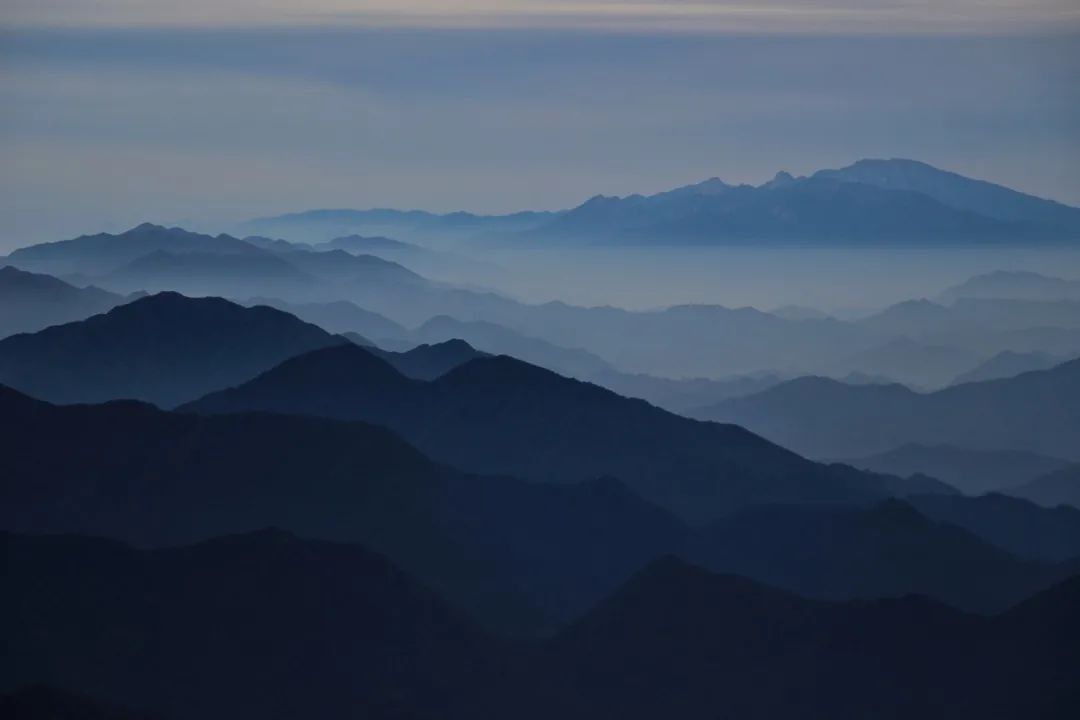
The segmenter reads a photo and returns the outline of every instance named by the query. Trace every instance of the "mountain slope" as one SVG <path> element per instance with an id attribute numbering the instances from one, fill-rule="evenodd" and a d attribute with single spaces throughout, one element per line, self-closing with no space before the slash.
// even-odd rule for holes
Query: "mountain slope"
<path id="1" fill-rule="evenodd" d="M 1060 505 L 1069 505 L 1076 508 L 1080 508 L 1080 465 L 1073 464 L 1048 473 L 1016 487 L 1007 489 L 1003 491 L 1014 496 L 1026 499 L 1044 506 L 1053 507 Z"/>
<path id="2" fill-rule="evenodd" d="M 208 417 L 164 412 L 139 403 L 117 402 L 94 406 L 52 406 L 0 387 L 0 528 L 27 533 L 83 533 L 112 537 L 146 546 L 185 543 L 272 525 L 317 538 L 361 543 L 383 553 L 489 625 L 529 632 L 574 617 L 659 553 L 680 551 L 687 542 L 687 530 L 676 520 L 609 479 L 559 486 L 527 483 L 507 477 L 473 477 L 432 462 L 384 427 L 306 417 L 255 415 Z M 372 364 L 394 373 L 382 360 L 368 355 Z M 62 437 L 64 452 L 55 451 Z"/>
<path id="3" fill-rule="evenodd" d="M 966 616 L 915 596 L 890 601 L 838 604 L 817 603 L 736 577 L 713 574 L 670 558 L 655 562 L 553 642 L 537 665 L 553 675 L 544 697 L 526 711 L 529 717 L 594 717 L 611 715 L 630 719 L 664 717 L 703 720 L 720 717 L 880 718 L 1027 717 L 1068 718 L 1080 708 L 1073 681 L 1080 668 L 1074 645 L 1080 638 L 1074 605 L 1080 598 L 1080 584 L 1075 579 L 1046 591 L 1015 610 L 988 620 Z"/>
<path id="4" fill-rule="evenodd" d="M 173 293 L 163 293 L 131 302 L 85 320 L 51 327 L 33 334 L 13 336 L 0 341 L 0 382 L 40 398 L 62 403 L 102 401 L 119 398 L 133 398 L 170 406 L 245 380 L 293 355 L 345 342 L 284 312 L 264 307 L 244 308 L 217 298 L 189 298 Z"/>
<path id="5" fill-rule="evenodd" d="M 260 415 L 205 417 L 163 412 L 138 403 L 56 407 L 4 389 L 0 394 L 0 419 L 9 430 L 0 437 L 0 529 L 31 533 L 73 532 L 108 536 L 145 546 L 176 544 L 272 525 L 313 537 L 361 543 L 384 554 L 491 627 L 529 633 L 564 623 L 587 609 L 652 558 L 668 552 L 824 597 L 847 597 L 920 591 L 969 609 L 993 609 L 1061 577 L 1062 567 L 1021 561 L 953 527 L 931 523 L 906 505 L 898 512 L 815 506 L 752 510 L 702 531 L 692 530 L 610 477 L 573 484 L 527 483 L 512 478 L 467 475 L 433 463 L 385 428 L 309 417 Z M 1061 513 L 1032 507 L 1026 518 L 1037 526 L 1022 543 L 990 515 L 976 512 L 964 521 L 978 532 L 994 529 L 999 546 L 1015 542 L 1048 557 L 1069 537 L 1053 535 Z M 67 438 L 63 454 L 54 451 L 57 437 Z"/>
<path id="6" fill-rule="evenodd" d="M 493 640 L 382 558 L 359 547 L 298 539 L 282 531 L 265 530 L 152 553 L 93 538 L 0 535 L 0 571 L 9 589 L 0 599 L 6 658 L 22 661 L 0 663 L 0 688 L 32 676 L 185 720 L 241 717 L 486 718 L 658 718 L 834 718 L 1073 717 L 1080 705 L 1074 682 L 1080 667 L 1077 579 L 1061 583 L 990 619 L 966 615 L 919 597 L 843 604 L 809 600 L 743 578 L 707 572 L 669 556 L 650 563 L 580 620 L 550 640 L 523 646 Z"/>
<path id="7" fill-rule="evenodd" d="M 107 287 L 127 291 L 142 288 L 152 291 L 171 291 L 194 295 L 248 295 L 260 293 L 289 294 L 306 290 L 316 283 L 315 278 L 275 255 L 268 253 L 254 255 L 222 254 L 214 252 L 191 252 L 179 253 L 162 250 L 155 250 L 134 259 L 100 278 L 100 282 Z"/>
<path id="8" fill-rule="evenodd" d="M 431 319 L 415 330 L 413 335 L 427 342 L 440 342 L 456 338 L 464 340 L 477 348 L 489 353 L 511 356 L 565 375 L 585 379 L 598 373 L 612 371 L 611 366 L 600 358 L 584 350 L 561 347 L 540 339 L 525 336 L 510 329 L 493 323 L 477 321 L 463 322 L 442 314 Z"/>
<path id="9" fill-rule="evenodd" d="M 1020 353 L 1008 351 L 1003 351 L 956 377 L 952 384 L 959 384 L 1011 377 L 1027 372 L 1049 369 L 1063 360 L 1042 352 L 1032 352 Z"/>
<path id="10" fill-rule="evenodd" d="M 349 301 L 338 301 L 322 303 L 290 303 L 274 298 L 254 297 L 243 302 L 244 306 L 265 305 L 293 315 L 307 322 L 317 325 L 330 333 L 341 334 L 348 332 L 355 332 L 376 342 L 384 340 L 399 340 L 407 335 L 408 331 L 404 327 L 380 314 L 366 310 Z"/>
<path id="11" fill-rule="evenodd" d="M 10 685 L 26 678 L 121 701 L 125 704 L 180 718 L 297 717 L 341 717 L 347 715 L 369 718 L 460 717 L 460 693 L 494 675 L 495 643 L 447 604 L 379 556 L 356 546 L 302 540 L 281 531 L 265 530 L 174 549 L 145 552 L 109 541 L 73 536 L 26 537 L 0 534 L 0 571 L 5 589 L 0 617 L 6 642 L 0 685 Z"/>
<path id="12" fill-rule="evenodd" d="M 1062 562 L 1080 558 L 1080 508 L 1066 506 L 1043 508 L 1030 501 L 997 493 L 976 497 L 933 495 L 916 495 L 904 499 L 928 518 L 961 528 L 1018 557 L 1047 562 Z"/>
<path id="13" fill-rule="evenodd" d="M 945 445 L 923 445 L 910 443 L 882 453 L 856 458 L 847 458 L 840 461 L 858 468 L 905 477 L 919 473 L 937 478 L 968 494 L 980 494 L 1012 487 L 1066 465 L 1066 461 L 1021 451 L 980 451 Z"/>
<path id="14" fill-rule="evenodd" d="M 194 253 L 256 257 L 265 254 L 261 249 L 236 238 L 226 235 L 212 236 L 189 232 L 180 228 L 167 228 L 149 223 L 145 223 L 119 234 L 102 233 L 82 236 L 72 239 L 35 245 L 15 250 L 8 257 L 8 263 L 27 270 L 58 275 L 77 273 L 90 275 L 108 273 L 140 257 L 158 251 L 177 254 Z"/>
<path id="15" fill-rule="evenodd" d="M 505 356 L 473 359 L 429 383 L 407 379 L 360 347 L 350 346 L 315 352 L 288 361 L 241 386 L 209 395 L 182 408 L 188 412 L 221 413 L 256 410 L 364 420 L 390 426 L 432 457 L 474 472 L 515 475 L 530 480 L 565 483 L 608 475 L 621 479 L 640 495 L 691 520 L 708 520 L 737 507 L 761 502 L 864 501 L 889 495 L 892 481 L 842 466 L 825 466 L 809 462 L 738 427 L 690 420 Z"/>
<path id="16" fill-rule="evenodd" d="M 760 187 L 723 185 L 717 181 L 650 196 L 633 195 L 623 198 L 596 197 L 561 215 L 532 233 L 554 238 L 586 238 L 602 242 L 686 242 L 706 244 L 741 243 L 751 241 L 814 242 L 874 244 L 946 243 L 979 244 L 1035 238 L 1060 240 L 1080 233 L 1080 223 L 1070 218 L 1080 210 L 1059 205 L 1063 213 L 1046 225 L 1046 213 L 1019 213 L 1017 218 L 999 218 L 947 202 L 926 193 L 909 188 L 857 181 L 822 173 L 804 179 L 782 175 Z"/>
<path id="17" fill-rule="evenodd" d="M 1080 458 L 1080 360 L 1072 360 L 1048 370 L 1025 373 L 1012 378 L 953 386 L 923 395 L 898 386 L 851 386 L 821 378 L 802 378 L 784 383 L 758 394 L 729 400 L 694 413 L 704 419 L 738 423 L 780 444 L 813 457 L 853 457 L 883 452 L 907 443 L 954 445 L 979 450 L 1015 450 L 1074 460 Z"/>
<path id="18" fill-rule="evenodd" d="M 399 372 L 407 377 L 419 380 L 433 380 L 474 359 L 489 356 L 475 349 L 462 339 L 451 339 L 435 344 L 422 344 L 403 352 L 386 351 L 375 347 L 364 347 L 367 351 L 385 360 Z"/>
<path id="19" fill-rule="evenodd" d="M 26 272 L 11 266 L 0 267 L 0 338 L 23 332 L 35 332 L 49 326 L 79 320 L 108 310 L 124 302 L 124 297 L 93 287 L 79 288 L 51 276 Z"/>
<path id="20" fill-rule="evenodd" d="M 706 527 L 700 542 L 698 560 L 709 567 L 744 576 L 811 597 L 833 600 L 864 598 L 899 597 L 913 593 L 930 596 L 956 607 L 983 613 L 1000 612 L 1029 595 L 1080 571 L 1080 562 L 1060 562 L 1061 546 L 1046 549 L 1056 562 L 1025 561 L 959 527 L 931 519 L 904 500 L 890 499 L 870 508 L 769 506 L 745 509 Z M 970 508 L 972 523 L 984 523 L 980 530 L 1000 531 L 1001 522 L 983 508 Z M 1065 524 L 1067 546 L 1076 547 L 1074 519 Z M 1047 512 L 1031 507 L 1033 522 L 1048 518 Z M 998 532 L 997 540 L 1011 537 L 1005 532 Z"/>
<path id="21" fill-rule="evenodd" d="M 244 233 L 282 237 L 295 241 L 318 243 L 353 234 L 372 235 L 385 234 L 408 239 L 419 238 L 467 238 L 484 233 L 513 233 L 533 228 L 555 216 L 555 213 L 526 211 L 507 215 L 486 216 L 463 212 L 448 213 L 443 215 L 415 210 L 406 211 L 389 209 L 354 210 L 346 209 L 319 209 L 251 220 L 240 226 Z"/>
<path id="22" fill-rule="evenodd" d="M 975 276 L 954 287 L 947 289 L 942 295 L 942 299 L 950 301 L 962 298 L 987 298 L 1047 301 L 1068 300 L 1080 300 L 1080 281 L 1047 276 L 1029 271 L 996 271 L 989 273 Z"/>
<path id="23" fill-rule="evenodd" d="M 1075 231 L 1080 228 L 1080 209 L 1022 193 L 1002 186 L 942 170 L 921 162 L 903 159 L 863 159 L 845 168 L 817 171 L 813 177 L 865 184 L 892 190 L 919 192 L 948 206 L 1007 222 L 1044 226 L 1050 228 Z"/>

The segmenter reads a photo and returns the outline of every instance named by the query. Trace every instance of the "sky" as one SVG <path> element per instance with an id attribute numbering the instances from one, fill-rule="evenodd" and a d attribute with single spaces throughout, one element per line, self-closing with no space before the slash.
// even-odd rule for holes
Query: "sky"
<path id="1" fill-rule="evenodd" d="M 595 194 L 654 192 L 716 176 L 730 182 L 762 183 L 780 169 L 799 174 L 868 157 L 908 157 L 1080 206 L 1080 10 L 1072 0 L 923 0 L 767 0 L 751 3 L 537 0 L 379 0 L 375 2 L 250 0 L 0 0 L 0 249 L 153 221 L 210 229 L 255 216 L 319 207 L 394 207 L 489 212 L 570 207 Z"/>

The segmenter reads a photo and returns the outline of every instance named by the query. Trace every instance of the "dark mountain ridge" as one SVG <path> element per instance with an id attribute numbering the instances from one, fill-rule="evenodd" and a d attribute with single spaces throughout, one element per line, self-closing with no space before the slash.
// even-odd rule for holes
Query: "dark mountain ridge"
<path id="1" fill-rule="evenodd" d="M 244 308 L 218 298 L 190 298 L 169 291 L 130 302 L 85 320 L 51 327 L 35 333 L 16 335 L 0 341 L 0 382 L 54 403 L 97 402 L 121 398 L 141 399 L 167 407 L 243 381 L 297 353 L 347 342 L 281 311 L 266 307 Z"/>
<path id="2" fill-rule="evenodd" d="M 765 502 L 868 501 L 904 491 L 895 481 L 839 465 L 827 466 L 811 463 L 738 427 L 690 420 L 587 383 L 572 380 L 506 356 L 471 359 L 429 383 L 408 379 L 363 348 L 345 345 L 296 357 L 240 386 L 212 394 L 182 407 L 187 412 L 212 413 L 263 411 L 371 421 L 391 427 L 434 458 L 467 470 L 489 474 L 509 474 L 531 480 L 562 483 L 609 475 L 626 482 L 636 493 L 693 521 L 708 520 L 738 507 Z"/>
<path id="3" fill-rule="evenodd" d="M 715 575 L 671 556 L 655 559 L 570 627 L 546 642 L 523 645 L 494 639 L 383 558 L 357 546 L 301 539 L 270 529 L 150 553 L 93 537 L 0 535 L 0 573 L 8 590 L 0 599 L 2 629 L 8 642 L 0 653 L 0 688 L 40 681 L 151 710 L 167 711 L 174 720 L 245 717 L 484 718 L 594 718 L 613 713 L 626 718 L 806 717 L 823 718 L 1072 717 L 1080 706 L 1074 680 L 1080 670 L 1077 578 L 1062 582 L 991 618 L 970 616 L 918 596 L 844 603 L 812 601 L 735 575 Z"/>
<path id="4" fill-rule="evenodd" d="M 94 406 L 53 406 L 0 387 L 0 419 L 9 430 L 0 437 L 0 529 L 31 533 L 76 533 L 102 535 L 149 547 L 191 542 L 272 525 L 317 538 L 362 543 L 382 553 L 491 627 L 532 633 L 557 626 L 579 615 L 651 558 L 670 552 L 716 568 L 744 573 L 826 598 L 903 594 L 918 590 L 974 611 L 996 610 L 1061 578 L 1072 566 L 1020 560 L 961 530 L 927 522 L 909 505 L 864 508 L 819 506 L 748 510 L 698 532 L 640 497 L 614 478 L 598 478 L 582 483 L 545 484 L 466 474 L 432 462 L 384 427 L 310 417 L 245 414 L 208 417 L 166 412 L 131 401 Z M 1062 553 L 1050 524 L 1025 526 L 1030 536 L 1019 539 L 1010 527 L 979 525 L 977 512 L 972 527 L 992 534 L 999 546 Z M 54 452 L 55 437 L 67 437 L 64 454 Z"/>

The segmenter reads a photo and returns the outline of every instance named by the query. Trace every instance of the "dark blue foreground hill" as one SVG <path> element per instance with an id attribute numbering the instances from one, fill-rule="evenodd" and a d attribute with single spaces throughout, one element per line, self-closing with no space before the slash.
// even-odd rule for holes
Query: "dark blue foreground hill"
<path id="1" fill-rule="evenodd" d="M 1075 571 L 1075 565 L 1019 560 L 1008 552 L 1037 548 L 1040 561 L 1070 556 L 1056 532 L 1069 529 L 1067 517 L 1044 523 L 1036 516 L 1017 530 L 991 516 L 970 524 L 979 538 L 956 527 L 932 522 L 898 500 L 863 509 L 821 506 L 749 509 L 698 531 L 609 478 L 559 484 L 524 482 L 511 477 L 471 475 L 434 463 L 389 430 L 364 423 L 258 413 L 211 416 L 164 412 L 142 403 L 116 402 L 94 406 L 53 406 L 0 387 L 0 529 L 30 533 L 87 533 L 149 546 L 183 543 L 273 525 L 316 538 L 362 543 L 385 554 L 488 625 L 521 631 L 551 628 L 578 616 L 654 556 L 673 553 L 721 570 L 734 570 L 821 598 L 840 599 L 921 592 L 971 610 L 997 611 Z M 1055 511 L 1031 507 L 1049 521 Z"/>
<path id="2" fill-rule="evenodd" d="M 689 420 L 638 400 L 624 398 L 592 384 L 569 379 L 506 356 L 473 359 L 430 382 L 409 379 L 365 349 L 352 345 L 322 349 L 287 361 L 251 381 L 183 406 L 182 411 L 209 414 L 258 410 L 374 422 L 391 427 L 431 457 L 474 472 L 509 474 L 531 480 L 565 483 L 607 475 L 617 477 L 642 496 L 694 522 L 710 520 L 742 506 L 772 502 L 867 502 L 914 489 L 917 484 L 837 466 L 812 463 L 739 427 Z M 944 487 L 929 481 L 918 486 L 919 491 L 945 491 Z"/>
<path id="3" fill-rule="evenodd" d="M 1065 581 L 992 618 L 970 616 L 919 597 L 852 603 L 815 602 L 735 576 L 714 575 L 671 557 L 658 558 L 567 630 L 547 641 L 524 644 L 494 639 L 383 558 L 357 546 L 303 540 L 278 530 L 266 530 L 150 553 L 96 538 L 0 535 L 0 634 L 0 691 L 32 681 L 91 695 L 179 720 L 248 718 L 504 718 L 588 720 L 599 718 L 710 720 L 717 718 L 883 718 L 887 720 L 1073 718 L 1080 709 L 1075 679 L 1080 672 L 1080 579 Z"/>

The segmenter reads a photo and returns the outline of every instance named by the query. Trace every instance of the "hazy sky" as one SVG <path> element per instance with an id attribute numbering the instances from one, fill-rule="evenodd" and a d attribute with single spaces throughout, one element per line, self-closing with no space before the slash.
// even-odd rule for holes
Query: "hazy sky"
<path id="1" fill-rule="evenodd" d="M 319 0 L 302 4 L 277 0 L 0 0 L 0 248 L 133 224 L 141 220 L 218 224 L 257 215 L 316 207 L 411 207 L 489 211 L 570 206 L 595 193 L 651 192 L 717 175 L 729 181 L 762 182 L 779 169 L 802 173 L 867 157 L 909 157 L 1080 205 L 1080 28 L 1073 0 L 900 2 L 839 0 L 769 0 L 757 3 L 434 0 L 358 2 Z"/>

